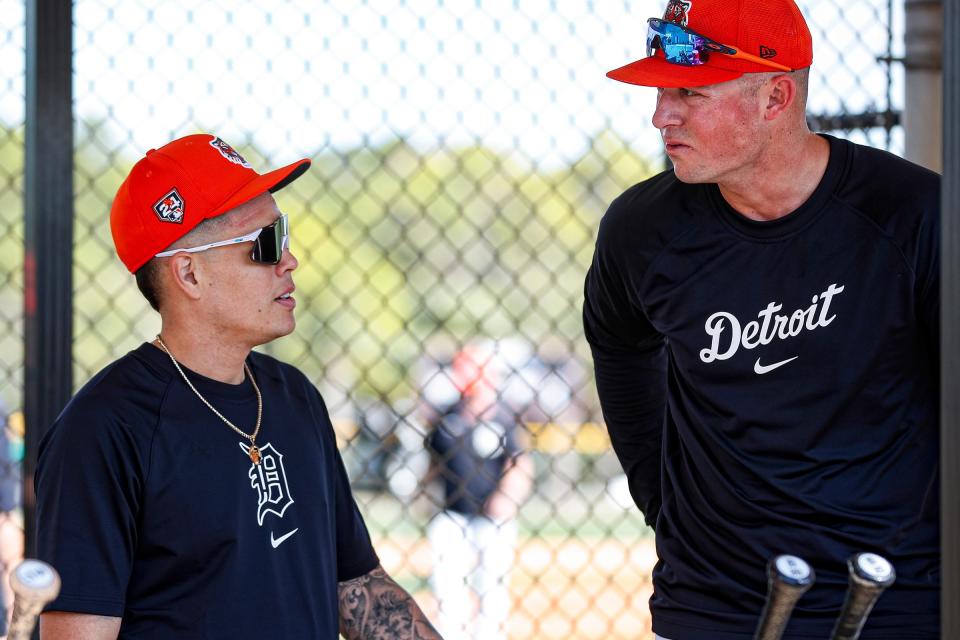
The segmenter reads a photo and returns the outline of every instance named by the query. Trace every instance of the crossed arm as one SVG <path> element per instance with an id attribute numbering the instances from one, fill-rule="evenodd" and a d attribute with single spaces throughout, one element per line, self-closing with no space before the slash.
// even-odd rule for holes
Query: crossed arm
<path id="1" fill-rule="evenodd" d="M 410 595 L 388 575 L 379 564 L 374 570 L 360 577 L 338 583 L 338 595 L 340 622 L 340 633 L 349 640 L 443 640 Z"/>

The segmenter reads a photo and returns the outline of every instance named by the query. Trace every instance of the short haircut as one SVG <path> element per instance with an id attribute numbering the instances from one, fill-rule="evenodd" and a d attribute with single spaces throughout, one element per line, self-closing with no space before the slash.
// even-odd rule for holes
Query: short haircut
<path id="1" fill-rule="evenodd" d="M 141 293 L 153 309 L 159 312 L 159 264 L 156 258 L 152 258 L 135 272 L 135 277 L 137 286 Z"/>
<path id="2" fill-rule="evenodd" d="M 159 312 L 161 294 L 160 271 L 160 261 L 156 258 L 152 258 L 135 272 L 135 278 L 138 289 L 153 309 Z M 183 245 L 187 246 L 203 244 L 211 233 L 216 233 L 222 225 L 224 225 L 231 210 L 225 214 L 204 220 L 172 245 Z"/>

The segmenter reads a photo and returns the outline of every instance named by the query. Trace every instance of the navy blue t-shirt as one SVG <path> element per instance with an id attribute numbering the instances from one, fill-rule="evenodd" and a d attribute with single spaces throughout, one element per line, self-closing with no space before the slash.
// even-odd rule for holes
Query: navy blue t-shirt
<path id="1" fill-rule="evenodd" d="M 846 559 L 864 550 L 884 555 L 895 567 L 898 581 L 879 599 L 861 638 L 938 638 L 939 630 L 938 434 L 939 430 L 939 176 L 885 152 L 828 137 L 830 160 L 819 187 L 799 209 L 773 222 L 752 222 L 729 207 L 714 184 L 684 184 L 667 171 L 628 190 L 612 204 L 601 224 L 594 259 L 585 285 L 584 323 L 594 357 L 597 385 L 612 444 L 626 471 L 632 495 L 656 533 L 658 555 L 651 604 L 654 631 L 673 640 L 731 640 L 752 638 L 768 586 L 764 567 L 772 556 L 786 552 L 806 559 L 816 571 L 817 583 L 799 602 L 787 631 L 788 638 L 828 638 L 847 586 Z"/>
<path id="2" fill-rule="evenodd" d="M 120 638 L 254 638 L 336 638 L 338 633 L 337 582 L 361 576 L 377 567 L 378 559 L 349 487 L 326 408 L 316 389 L 297 369 L 262 354 L 252 353 L 247 360 L 263 396 L 262 426 L 256 442 L 262 453 L 261 465 L 253 465 L 246 449 L 250 442 L 231 430 L 198 399 L 175 370 L 167 354 L 146 343 L 104 369 L 76 394 L 41 442 L 36 479 L 39 558 L 52 564 L 63 578 L 60 596 L 46 609 L 123 617 Z M 248 379 L 238 385 L 223 384 L 187 370 L 191 381 L 208 401 L 238 427 L 251 433 L 256 419 L 256 398 Z"/>

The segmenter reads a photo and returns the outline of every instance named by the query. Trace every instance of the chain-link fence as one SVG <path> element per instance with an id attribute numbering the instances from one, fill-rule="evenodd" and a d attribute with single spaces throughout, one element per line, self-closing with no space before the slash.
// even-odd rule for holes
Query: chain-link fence
<path id="1" fill-rule="evenodd" d="M 23 519 L 19 508 L 20 482 L 24 424 L 21 410 L 23 382 L 23 192 L 24 69 L 24 10 L 22 3 L 0 0 L 0 255 L 0 377 L 0 578 L 3 586 L 0 592 L 7 604 L 11 601 L 7 578 L 10 570 L 23 554 Z"/>
<path id="2" fill-rule="evenodd" d="M 439 572 L 430 530 L 440 511 L 425 444 L 440 416 L 478 380 L 494 385 L 499 407 L 518 420 L 517 447 L 528 454 L 532 490 L 517 512 L 517 552 L 507 574 L 492 579 L 508 588 L 510 638 L 639 638 L 648 635 L 649 572 L 655 559 L 651 537 L 632 503 L 602 426 L 580 319 L 581 292 L 597 225 L 608 203 L 622 190 L 661 169 L 659 136 L 650 124 L 654 92 L 611 82 L 603 73 L 644 54 L 645 18 L 663 13 L 662 2 L 359 0 L 248 2 L 163 2 L 147 0 L 76 0 L 75 5 L 75 115 L 74 378 L 77 388 L 101 367 L 155 334 L 160 324 L 113 253 L 107 217 L 112 196 L 131 164 L 146 150 L 188 132 L 217 132 L 260 170 L 305 156 L 314 159 L 313 170 L 277 195 L 281 208 L 291 215 L 292 249 L 299 256 L 297 331 L 263 349 L 300 367 L 320 388 L 331 410 L 357 497 L 386 569 L 415 595 L 432 618 L 439 612 L 432 579 Z M 901 8 L 885 0 L 817 0 L 800 3 L 811 23 L 816 48 L 810 107 L 811 121 L 845 137 L 900 152 L 903 137 L 895 123 L 903 92 L 899 69 L 882 60 L 898 54 Z M 24 5 L 16 0 L 0 1 L 0 397 L 10 415 L 9 441 L 15 445 L 23 382 L 23 255 Z M 464 606 L 483 607 L 483 597 Z"/>

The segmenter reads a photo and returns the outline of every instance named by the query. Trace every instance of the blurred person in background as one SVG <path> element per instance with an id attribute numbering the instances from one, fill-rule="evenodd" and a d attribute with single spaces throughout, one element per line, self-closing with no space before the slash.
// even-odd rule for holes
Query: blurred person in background
<path id="1" fill-rule="evenodd" d="M 939 176 L 892 154 L 809 131 L 804 115 L 814 46 L 804 18 L 792 0 L 670 0 L 665 16 L 648 20 L 647 57 L 608 73 L 612 79 L 657 89 L 653 125 L 660 131 L 672 168 L 630 188 L 611 204 L 601 223 L 585 288 L 584 327 L 593 354 L 597 388 L 613 446 L 626 472 L 632 497 L 657 535 L 651 606 L 655 634 L 674 640 L 747 640 L 753 636 L 767 591 L 766 563 L 777 554 L 798 554 L 814 568 L 817 584 L 800 599 L 785 633 L 790 638 L 828 638 L 843 604 L 848 582 L 846 561 L 857 552 L 876 552 L 894 564 L 897 582 L 879 598 L 861 638 L 939 638 L 940 594 L 939 487 Z"/>
<path id="2" fill-rule="evenodd" d="M 325 403 L 315 387 L 299 369 L 252 350 L 295 330 L 293 273 L 299 263 L 290 250 L 287 219 L 271 195 L 308 170 L 309 159 L 260 175 L 220 137 L 197 133 L 152 150 L 133 166 L 114 199 L 110 221 L 117 253 L 160 318 L 161 334 L 104 368 L 76 394 L 41 441 L 36 477 L 38 557 L 52 564 L 63 578 L 60 593 L 41 616 L 40 633 L 44 640 L 92 640 L 124 638 L 199 638 L 268 639 L 335 638 L 339 632 L 348 639 L 436 639 L 440 638 L 413 599 L 382 568 L 350 489 Z"/>
<path id="3" fill-rule="evenodd" d="M 5 635 L 11 611 L 7 605 L 13 601 L 13 595 L 9 581 L 9 575 L 23 559 L 24 535 L 21 506 L 22 500 L 22 462 L 24 449 L 23 436 L 23 414 L 19 412 L 8 413 L 2 400 L 0 400 L 0 482 L 0 560 L 2 567 L 0 578 L 3 583 L 0 589 L 0 607 L 5 613 L 0 619 L 0 636 Z"/>
<path id="4" fill-rule="evenodd" d="M 425 395 L 430 404 L 426 444 L 431 460 L 427 483 L 436 478 L 442 486 L 442 509 L 427 526 L 434 560 L 432 586 L 439 605 L 438 626 L 447 640 L 496 640 L 506 638 L 510 605 L 509 574 L 514 562 L 518 535 L 516 517 L 520 507 L 530 494 L 533 480 L 533 463 L 522 442 L 523 428 L 519 414 L 504 401 L 503 394 L 508 368 L 493 341 L 475 341 L 463 347 L 455 356 L 448 370 L 439 374 L 448 377 L 455 389 L 453 395 L 430 394 L 430 386 L 425 387 Z"/>
<path id="5" fill-rule="evenodd" d="M 22 494 L 22 463 L 24 451 L 22 412 L 15 412 L 8 415 L 0 401 L 0 424 L 3 428 L 0 434 L 0 510 L 3 516 L 10 519 L 16 519 L 21 506 Z"/>

